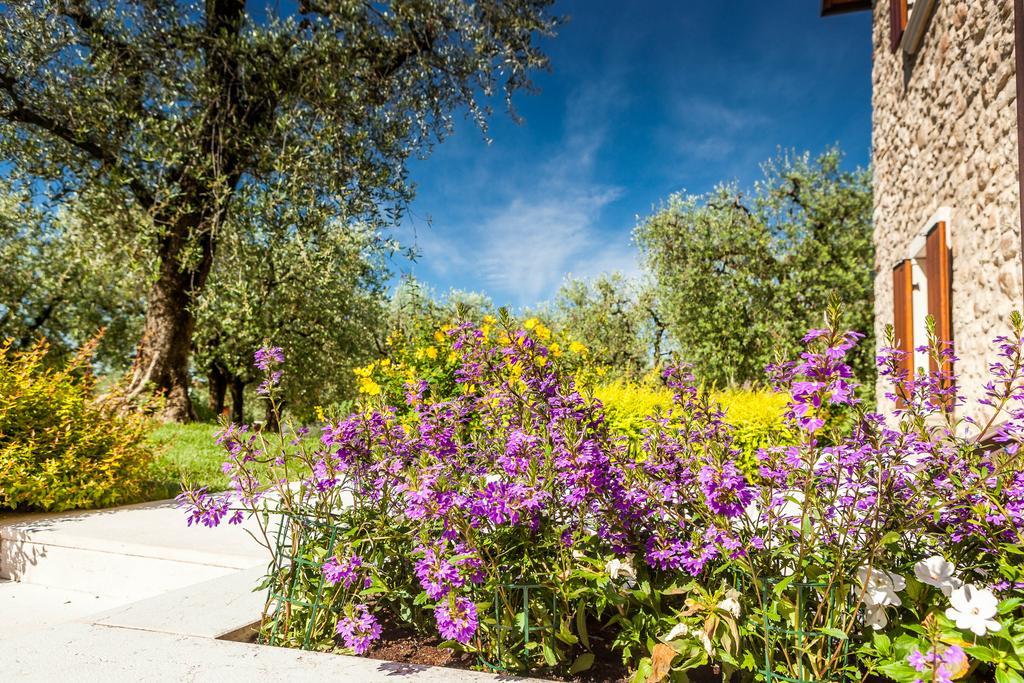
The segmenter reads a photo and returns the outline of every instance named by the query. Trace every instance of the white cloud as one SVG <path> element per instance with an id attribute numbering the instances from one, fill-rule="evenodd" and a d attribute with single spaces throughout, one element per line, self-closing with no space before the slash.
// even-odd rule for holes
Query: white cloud
<path id="1" fill-rule="evenodd" d="M 601 211 L 622 195 L 622 189 L 593 181 L 596 159 L 607 136 L 621 84 L 616 78 L 590 84 L 572 93 L 566 100 L 561 144 L 543 165 L 506 172 L 489 168 L 488 179 L 500 179 L 486 186 L 486 196 L 480 196 L 481 187 L 468 192 L 465 201 L 477 203 L 474 220 L 463 215 L 459 232 L 450 225 L 437 225 L 416 235 L 425 266 L 442 279 L 460 277 L 479 283 L 499 304 L 528 305 L 551 297 L 567 276 L 591 277 L 614 269 L 631 276 L 639 271 L 629 226 L 614 226 L 614 230 L 601 227 Z"/>

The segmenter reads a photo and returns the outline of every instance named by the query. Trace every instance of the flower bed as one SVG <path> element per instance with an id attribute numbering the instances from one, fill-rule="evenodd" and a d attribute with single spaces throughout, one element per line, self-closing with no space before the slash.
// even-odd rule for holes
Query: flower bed
<path id="1" fill-rule="evenodd" d="M 651 417 L 640 446 L 628 446 L 605 423 L 601 404 L 576 386 L 536 327 L 520 328 L 511 319 L 450 327 L 439 352 L 453 359 L 453 383 L 410 379 L 400 406 L 372 399 L 351 415 L 328 420 L 313 448 L 302 427 L 268 435 L 231 424 L 218 438 L 227 451 L 233 490 L 219 497 L 191 491 L 181 495 L 192 523 L 212 525 L 254 515 L 274 560 L 263 586 L 270 596 L 261 636 L 269 643 L 367 653 L 379 642 L 385 624 L 435 636 L 485 669 L 577 676 L 593 667 L 599 653 L 614 649 L 639 681 L 678 678 L 711 663 L 727 676 L 794 681 L 859 679 L 868 673 L 910 683 L 992 675 L 1001 683 L 1024 682 L 1024 616 L 1020 607 L 1024 470 L 1016 449 L 1024 436 L 1023 321 L 1014 315 L 1009 335 L 999 339 L 984 423 L 964 418 L 950 368 L 955 359 L 948 344 L 930 341 L 934 371 L 905 377 L 893 342 L 878 361 L 901 407 L 886 417 L 861 406 L 845 358 L 859 336 L 839 329 L 833 310 L 828 328 L 809 331 L 801 358 L 769 369 L 776 388 L 790 396 L 785 418 L 792 440 L 760 449 L 754 462 L 742 455 L 723 411 L 684 366 L 665 369 L 664 380 L 673 393 L 672 410 Z M 261 390 L 273 404 L 285 357 L 279 349 L 262 349 L 256 363 L 267 375 Z M 972 436 L 996 425 L 1000 448 L 984 448 Z"/>

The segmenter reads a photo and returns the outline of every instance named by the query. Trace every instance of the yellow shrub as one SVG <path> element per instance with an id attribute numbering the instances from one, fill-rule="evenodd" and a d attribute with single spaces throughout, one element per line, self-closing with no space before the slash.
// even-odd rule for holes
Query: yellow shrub
<path id="1" fill-rule="evenodd" d="M 48 348 L 43 341 L 28 351 L 15 351 L 8 342 L 0 344 L 0 508 L 54 510 L 108 506 L 136 500 L 147 477 L 152 455 L 142 444 L 146 433 L 146 420 L 140 415 L 122 415 L 111 402 L 98 401 L 94 396 L 94 379 L 88 365 L 94 345 L 89 346 L 61 369 L 48 369 L 44 362 Z"/>
<path id="2" fill-rule="evenodd" d="M 790 435 L 782 419 L 788 397 L 774 392 L 732 389 L 714 392 L 713 399 L 721 404 L 727 415 L 726 419 L 734 428 L 735 445 L 743 452 L 745 464 L 752 465 L 752 457 L 759 448 L 789 441 Z M 664 413 L 672 406 L 672 391 L 651 381 L 637 384 L 620 380 L 597 386 L 593 395 L 602 402 L 610 430 L 633 440 L 641 438 L 643 429 L 649 424 L 647 416 Z"/>
<path id="3" fill-rule="evenodd" d="M 649 383 L 641 384 L 621 380 L 617 380 L 599 386 L 594 389 L 593 394 L 604 406 L 606 421 L 612 433 L 625 436 L 632 440 L 640 437 L 644 428 L 649 425 L 648 416 L 667 412 L 672 403 L 672 392 L 663 386 L 657 386 Z"/>

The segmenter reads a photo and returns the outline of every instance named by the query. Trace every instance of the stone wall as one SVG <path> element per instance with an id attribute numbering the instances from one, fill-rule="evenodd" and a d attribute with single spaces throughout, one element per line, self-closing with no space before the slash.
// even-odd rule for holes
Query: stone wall
<path id="1" fill-rule="evenodd" d="M 1021 265 L 1013 14 L 1013 0 L 938 0 L 916 56 L 890 50 L 889 0 L 875 2 L 873 25 L 873 135 L 875 261 L 876 336 L 881 342 L 885 325 L 893 322 L 892 267 L 908 256 L 911 241 L 929 228 L 928 221 L 940 208 L 949 207 L 953 267 L 953 331 L 959 363 L 955 366 L 970 406 L 981 393 L 991 355 L 991 339 L 1003 331 L 1010 311 L 1022 308 Z"/>

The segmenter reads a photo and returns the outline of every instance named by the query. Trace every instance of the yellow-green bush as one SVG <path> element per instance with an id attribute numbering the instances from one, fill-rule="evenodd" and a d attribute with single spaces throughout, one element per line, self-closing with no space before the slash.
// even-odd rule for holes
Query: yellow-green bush
<path id="1" fill-rule="evenodd" d="M 27 351 L 15 351 L 9 342 L 0 343 L 0 509 L 61 510 L 107 506 L 137 500 L 147 477 L 152 456 L 143 445 L 147 424 L 142 416 L 121 413 L 111 400 L 99 400 L 94 396 L 95 380 L 89 366 L 94 344 L 87 347 L 62 368 L 49 368 L 45 362 L 48 348 L 43 341 Z"/>
<path id="2" fill-rule="evenodd" d="M 786 442 L 790 436 L 782 418 L 787 400 L 787 396 L 767 391 L 732 389 L 714 392 L 713 399 L 721 404 L 727 415 L 727 421 L 734 426 L 735 445 L 741 449 L 748 461 L 759 448 Z M 672 391 L 652 381 L 635 383 L 618 380 L 594 388 L 594 396 L 603 403 L 608 427 L 613 433 L 620 434 L 632 440 L 640 438 L 643 430 L 648 424 L 647 416 L 664 413 L 672 406 Z"/>
<path id="3" fill-rule="evenodd" d="M 653 416 L 657 413 L 663 414 L 671 407 L 673 393 L 665 387 L 656 385 L 652 382 L 640 384 L 623 380 L 616 380 L 599 386 L 593 389 L 594 397 L 601 401 L 604 407 L 606 421 L 612 433 L 624 436 L 631 440 L 640 438 L 644 428 L 649 425 L 648 416 Z"/>

